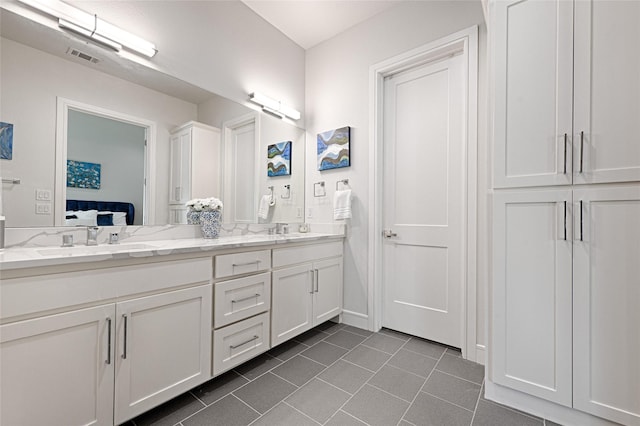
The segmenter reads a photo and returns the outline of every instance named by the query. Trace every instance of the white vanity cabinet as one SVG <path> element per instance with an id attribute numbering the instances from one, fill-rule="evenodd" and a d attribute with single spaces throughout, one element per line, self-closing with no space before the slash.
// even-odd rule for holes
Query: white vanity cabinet
<path id="1" fill-rule="evenodd" d="M 170 141 L 170 187 L 169 202 L 171 211 L 170 221 L 181 220 L 173 223 L 186 223 L 186 212 L 185 203 L 191 199 L 196 198 L 220 197 L 220 177 L 218 167 L 212 167 L 212 164 L 217 164 L 220 156 L 220 129 L 191 121 L 173 130 Z"/>
<path id="2" fill-rule="evenodd" d="M 271 330 L 271 344 L 275 346 L 300 334 L 325 321 L 341 314 L 343 303 L 343 249 L 342 242 L 330 243 L 286 248 L 273 250 L 272 295 Z"/>
<path id="3" fill-rule="evenodd" d="M 25 275 L 2 279 L 0 342 L 1 391 L 0 396 L 0 425 L 110 425 L 122 423 L 210 379 L 211 336 L 212 262 L 210 257 L 67 272 L 49 273 L 44 270 L 26 270 Z M 38 410 L 24 409 L 37 401 Z"/>

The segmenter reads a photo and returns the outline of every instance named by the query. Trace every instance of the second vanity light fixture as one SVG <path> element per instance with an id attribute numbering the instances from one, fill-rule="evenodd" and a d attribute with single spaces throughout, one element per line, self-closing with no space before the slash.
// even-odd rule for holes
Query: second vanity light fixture
<path id="1" fill-rule="evenodd" d="M 52 16 L 58 20 L 58 26 L 63 29 L 80 35 L 97 43 L 110 48 L 118 52 L 124 48 L 150 58 L 156 54 L 157 50 L 154 44 L 105 21 L 92 14 L 85 12 L 59 0 L 19 0 L 20 2 L 48 15 Z"/>
<path id="2" fill-rule="evenodd" d="M 301 116 L 301 113 L 293 108 L 288 106 L 277 100 L 268 97 L 258 92 L 249 93 L 249 97 L 251 101 L 261 106 L 263 110 L 284 119 L 285 116 L 294 120 L 299 120 Z"/>

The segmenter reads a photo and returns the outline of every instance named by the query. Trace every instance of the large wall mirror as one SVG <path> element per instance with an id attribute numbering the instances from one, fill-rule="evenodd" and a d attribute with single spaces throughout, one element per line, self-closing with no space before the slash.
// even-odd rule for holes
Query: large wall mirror
<path id="1" fill-rule="evenodd" d="M 222 139 L 220 154 L 210 165 L 219 171 L 222 184 L 219 194 L 209 194 L 222 198 L 225 205 L 224 222 L 302 222 L 304 209 L 304 130 L 293 125 L 159 72 L 125 60 L 59 30 L 38 24 L 8 10 L 0 8 L 0 121 L 13 124 L 13 158 L 0 160 L 0 174 L 2 178 L 2 207 L 7 227 L 65 226 L 65 198 L 136 203 L 136 224 L 160 225 L 169 223 L 169 184 L 170 140 L 172 130 L 188 121 L 196 121 L 221 129 Z M 268 146 L 291 142 L 289 175 L 268 176 Z M 80 162 L 80 172 L 100 165 L 100 185 L 69 186 L 67 175 L 67 160 Z M 254 116 L 253 144 L 232 152 L 235 123 L 249 116 Z M 276 202 L 266 219 L 258 219 L 258 208 L 261 197 L 272 192 Z M 234 220 L 234 209 L 242 212 L 242 220 Z M 130 144 L 123 142 L 131 136 Z"/>

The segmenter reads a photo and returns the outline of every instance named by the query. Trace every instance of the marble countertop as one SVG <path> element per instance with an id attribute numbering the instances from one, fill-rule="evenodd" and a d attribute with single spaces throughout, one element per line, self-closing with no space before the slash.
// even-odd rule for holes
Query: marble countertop
<path id="1" fill-rule="evenodd" d="M 311 233 L 296 233 L 272 235 L 264 234 L 257 234 L 234 236 L 226 236 L 215 239 L 192 238 L 127 242 L 113 245 L 103 244 L 95 246 L 77 245 L 73 247 L 50 247 L 8 248 L 0 251 L 0 270 L 4 270 L 28 268 L 123 259 L 170 255 L 188 253 L 212 253 L 219 250 L 267 246 L 301 242 L 311 242 L 325 240 L 341 240 L 344 236 L 339 234 Z"/>

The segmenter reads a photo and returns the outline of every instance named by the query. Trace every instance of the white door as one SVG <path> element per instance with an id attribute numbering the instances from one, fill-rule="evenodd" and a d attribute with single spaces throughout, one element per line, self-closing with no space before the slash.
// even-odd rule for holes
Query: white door
<path id="1" fill-rule="evenodd" d="M 460 348 L 463 340 L 462 292 L 465 273 L 463 220 L 465 210 L 465 119 L 464 94 L 466 90 L 464 67 L 461 54 L 453 57 L 385 78 L 384 107 L 384 167 L 383 224 L 389 235 L 383 243 L 383 326 Z"/>
<path id="2" fill-rule="evenodd" d="M 640 181 L 640 48 L 640 1 L 577 1 L 575 5 L 575 136 L 574 183 L 584 183 Z"/>
<path id="3" fill-rule="evenodd" d="M 225 133 L 225 183 L 223 192 L 225 207 L 225 222 L 254 223 L 257 219 L 257 182 L 257 172 L 260 168 L 256 161 L 257 150 L 256 143 L 256 127 L 254 120 L 231 129 Z"/>
<path id="4" fill-rule="evenodd" d="M 211 368 L 212 288 L 210 284 L 136 299 L 116 304 L 117 329 L 116 338 L 115 423 L 119 424 L 197 386 L 211 377 Z"/>
<path id="5" fill-rule="evenodd" d="M 575 227 L 574 246 L 574 322 L 574 367 L 573 371 L 574 389 L 574 408 L 630 426 L 640 426 L 640 185 L 619 187 L 607 187 L 574 190 Z"/>
<path id="6" fill-rule="evenodd" d="M 0 425 L 113 425 L 114 353 L 113 336 L 115 307 L 110 304 L 0 326 Z"/>
<path id="7" fill-rule="evenodd" d="M 496 383 L 567 406 L 571 407 L 572 323 L 572 222 L 571 218 L 572 192 L 567 188 L 541 191 L 536 190 L 520 191 L 495 191 L 493 206 L 493 247 L 492 354 L 493 378 Z"/>

